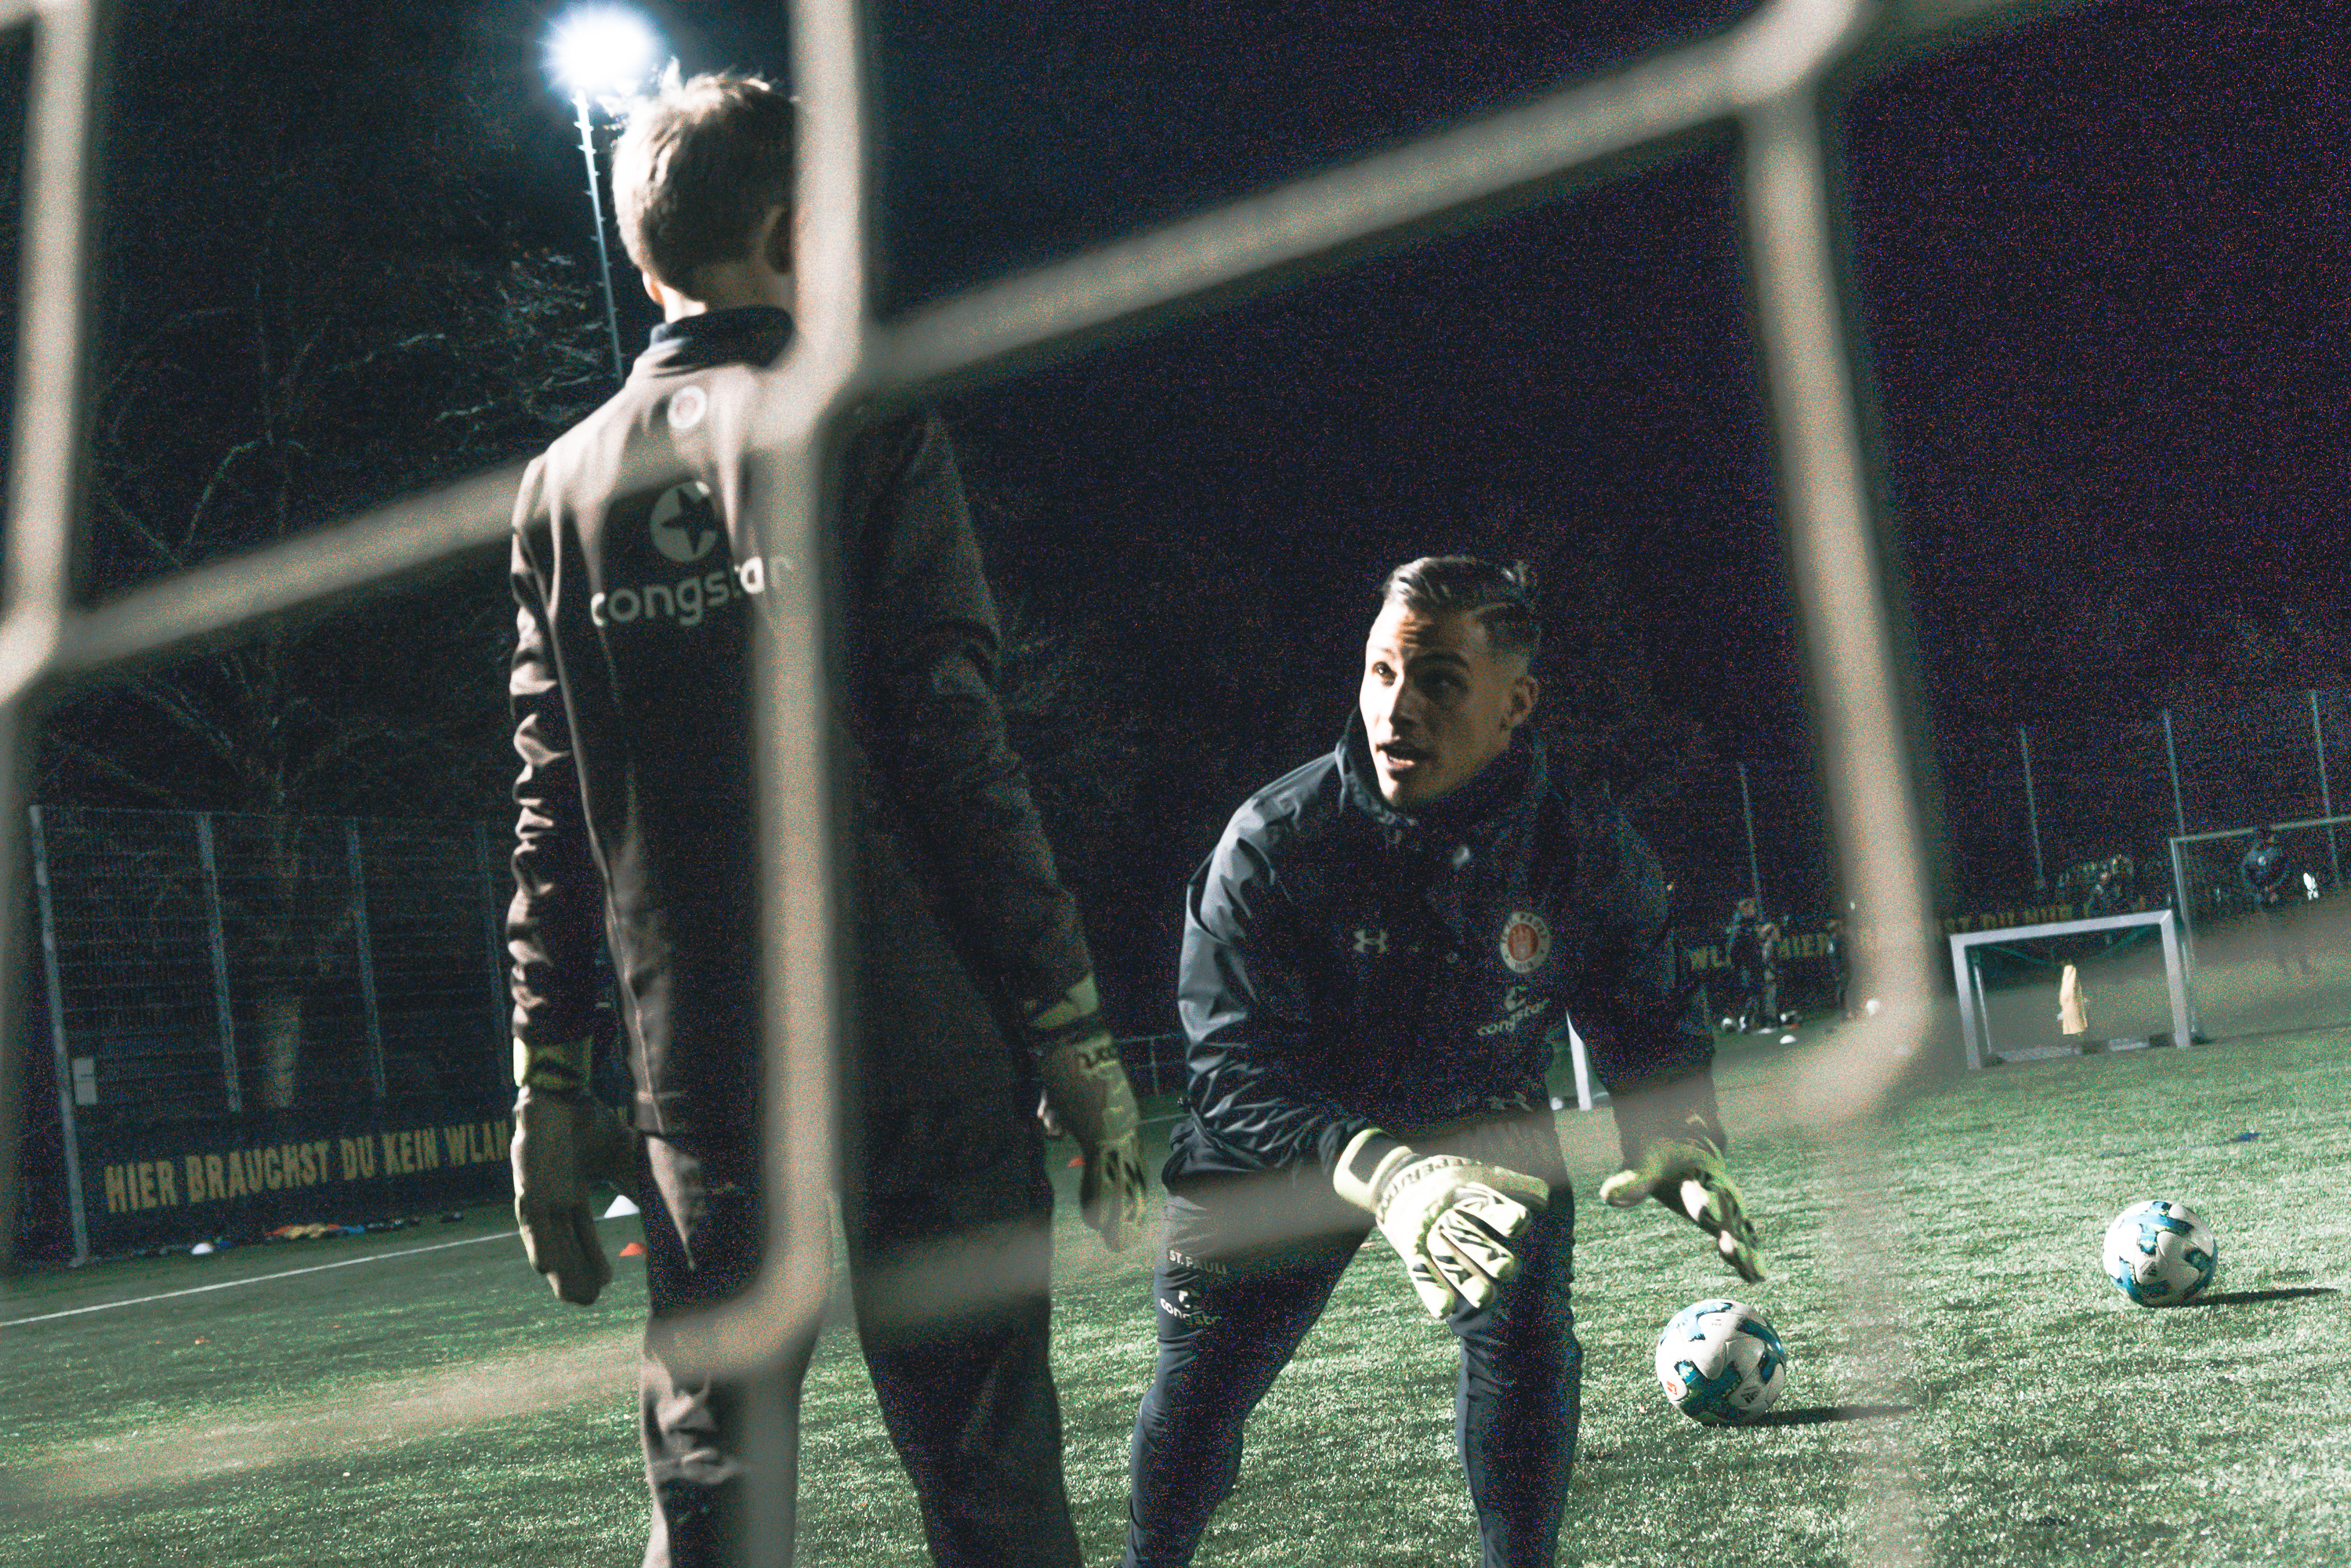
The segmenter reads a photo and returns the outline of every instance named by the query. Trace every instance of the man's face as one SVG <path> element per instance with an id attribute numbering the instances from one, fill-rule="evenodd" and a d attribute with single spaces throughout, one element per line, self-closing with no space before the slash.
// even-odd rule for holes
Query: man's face
<path id="1" fill-rule="evenodd" d="M 1408 811 L 1436 802 L 1475 777 L 1508 747 L 1512 731 L 1532 713 L 1539 690 L 1521 656 L 1496 653 L 1476 612 L 1458 610 L 1434 615 L 1391 601 L 1384 607 L 1369 631 L 1359 701 L 1380 792 L 1388 804 Z"/>

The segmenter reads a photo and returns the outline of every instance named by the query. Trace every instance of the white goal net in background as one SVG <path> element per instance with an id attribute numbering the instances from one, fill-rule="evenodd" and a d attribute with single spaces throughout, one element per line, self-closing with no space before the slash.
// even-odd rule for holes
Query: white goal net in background
<path id="1" fill-rule="evenodd" d="M 1968 1065 L 1972 1068 L 2062 1056 L 2191 1044 L 2195 1031 L 2181 945 L 2172 911 L 2162 911 L 2041 924 L 1952 936 L 1949 939 Z"/>
<path id="2" fill-rule="evenodd" d="M 2175 836 L 2169 840 L 2174 902 L 2181 913 L 2193 1007 L 2200 1031 L 2214 1039 L 2351 1026 L 2351 967 L 2345 944 L 2351 936 L 2351 898 L 2346 898 L 2342 879 L 2345 854 L 2351 854 L 2351 816 L 2332 816 Z M 2280 896 L 2264 904 L 2248 875 L 2245 861 L 2262 827 L 2270 827 L 2283 863 Z"/>
<path id="3" fill-rule="evenodd" d="M 1898 1363 L 1900 1344 L 1859 1328 L 1898 1320 L 1882 1300 L 1891 1240 L 1872 1204 L 1882 1190 L 1866 1124 L 1927 1026 L 1931 925 L 1892 637 L 1855 404 L 1819 97 L 1830 71 L 1865 50 L 1865 70 L 1922 52 L 1927 34 L 2020 7 L 1997 0 L 1772 0 L 1726 33 L 1467 125 L 1098 249 L 888 323 L 869 318 L 865 276 L 869 153 L 861 9 L 852 0 L 800 0 L 788 7 L 804 124 L 799 341 L 771 375 L 758 443 L 772 467 L 778 551 L 813 560 L 827 435 L 852 398 L 906 399 L 1139 328 L 1145 317 L 1439 220 L 1476 217 L 1556 189 L 1572 171 L 1718 122 L 1740 129 L 1747 267 L 1780 465 L 1779 509 L 1820 719 L 1820 747 L 1844 889 L 1876 915 L 1882 941 L 1855 979 L 1886 1010 L 1791 1064 L 1790 1120 L 1837 1129 L 1835 1283 L 1856 1331 Z M 413 574 L 504 535 L 520 471 L 509 468 L 388 507 L 335 528 L 82 608 L 73 600 L 70 568 L 83 421 L 93 134 L 102 92 L 98 47 L 114 7 L 83 0 L 0 0 L 0 26 L 31 25 L 36 46 L 25 179 L 24 289 L 5 545 L 7 613 L 0 627 L 0 851 L 13 878 L 0 901 L 0 1018 L 23 1015 L 25 772 L 43 697 L 59 683 L 239 634 L 270 615 Z M 699 1354 L 711 1368 L 761 1369 L 823 1309 L 829 1291 L 830 1082 L 837 1015 L 822 637 L 762 640 L 759 740 L 764 799 L 797 808 L 761 825 L 769 882 L 770 1103 L 793 1107 L 770 1163 L 772 1240 L 764 1278 L 749 1300 L 700 1322 Z M 1900 1438 L 1883 1432 L 1855 1475 L 1853 1562 L 1919 1561 Z M 0 1036 L 0 1228 L 10 1228 L 22 1030 Z M 812 585 L 777 609 L 782 624 L 821 628 L 827 608 Z M 752 1522 L 758 1561 L 786 1561 L 789 1532 Z"/>

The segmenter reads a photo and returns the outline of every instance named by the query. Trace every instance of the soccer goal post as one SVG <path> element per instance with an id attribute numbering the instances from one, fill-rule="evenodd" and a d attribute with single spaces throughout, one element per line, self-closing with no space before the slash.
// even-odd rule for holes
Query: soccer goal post
<path id="1" fill-rule="evenodd" d="M 2343 895 L 2343 858 L 2351 852 L 2351 816 L 2330 816 L 2173 836 L 2168 840 L 2175 904 L 2181 921 L 2193 1021 L 2199 1033 L 2213 1038 L 2351 1026 L 2351 970 L 2339 958 L 2351 920 L 2351 900 Z M 2258 873 L 2247 863 L 2263 825 L 2273 840 Z M 2264 898 L 2261 883 L 2268 883 L 2273 895 Z"/>
<path id="2" fill-rule="evenodd" d="M 1969 1068 L 2170 1043 L 2185 1047 L 2197 1038 L 2186 967 L 2174 912 L 2168 909 L 1951 935 L 1949 939 Z"/>

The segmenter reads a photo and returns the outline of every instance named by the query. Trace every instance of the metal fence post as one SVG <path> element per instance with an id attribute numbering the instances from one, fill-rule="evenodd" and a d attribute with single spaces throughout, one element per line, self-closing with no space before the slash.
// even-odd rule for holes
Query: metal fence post
<path id="1" fill-rule="evenodd" d="M 346 819 L 350 901 L 369 1049 L 369 1072 L 373 1101 L 380 1107 L 387 1098 L 385 1057 L 369 922 L 359 822 L 356 817 Z"/>
<path id="2" fill-rule="evenodd" d="M 1760 875 L 1760 864 L 1746 763 L 1742 761 L 1737 764 L 1742 803 L 1742 809 L 1750 873 L 1750 889 L 1760 914 L 1763 904 Z"/>
<path id="3" fill-rule="evenodd" d="M 89 1228 L 80 1164 L 74 1078 L 63 1011 L 53 904 L 41 808 L 36 804 L 27 808 L 28 843 L 38 906 L 44 966 L 48 998 L 48 1015 L 55 1059 L 56 1084 L 73 1247 L 73 1265 L 78 1267 L 89 1261 Z"/>
<path id="4" fill-rule="evenodd" d="M 512 1070 L 509 977 L 501 937 L 496 883 L 493 875 L 486 824 L 477 820 L 474 825 L 475 849 L 481 892 L 484 926 L 489 961 L 489 988 L 492 1010 L 493 1082 L 504 1087 Z"/>
<path id="5" fill-rule="evenodd" d="M 2032 765 L 2032 758 L 2026 727 L 2020 725 L 2017 731 L 2022 764 L 2023 779 L 2028 810 L 2028 821 L 2034 867 L 2036 891 L 2046 891 L 2047 885 L 2042 843 L 2038 827 L 2037 807 Z"/>
<path id="6" fill-rule="evenodd" d="M 227 1110 L 233 1115 L 241 1115 L 243 1108 L 234 1018 L 225 958 L 223 915 L 211 813 L 199 813 L 196 818 L 197 841 L 205 890 L 210 948 Z"/>
<path id="7" fill-rule="evenodd" d="M 2161 711 L 2171 789 L 2175 803 L 2176 834 L 2185 836 L 2187 832 L 2172 719 L 2168 707 Z"/>
<path id="8" fill-rule="evenodd" d="M 2325 751 L 2325 737 L 2317 690 L 2312 689 L 2308 695 L 2314 737 L 2314 747 L 2321 791 L 2321 816 L 2330 818 L 2334 816 L 2328 771 Z M 2332 885 L 2339 892 L 2342 885 L 2342 869 L 2335 828 L 2331 822 L 2326 829 L 2330 862 Z"/>

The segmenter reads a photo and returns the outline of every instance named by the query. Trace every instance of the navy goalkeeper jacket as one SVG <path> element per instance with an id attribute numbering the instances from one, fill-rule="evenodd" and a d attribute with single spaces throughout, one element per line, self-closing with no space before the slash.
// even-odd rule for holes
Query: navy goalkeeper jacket
<path id="1" fill-rule="evenodd" d="M 1374 1125 L 1402 1137 L 1479 1121 L 1551 1113 L 1546 1073 L 1571 1016 L 1613 1098 L 1628 1160 L 1655 1134 L 1686 1131 L 1693 1113 L 1719 1145 L 1711 1075 L 1713 1040 L 1681 978 L 1660 870 L 1649 849 L 1604 789 L 1566 792 L 1552 782 L 1540 742 L 1521 739 L 1463 789 L 1418 817 L 1397 812 L 1378 796 L 1359 718 L 1334 751 L 1271 784 L 1242 806 L 1189 885 L 1177 998 L 1187 1050 L 1187 1117 L 1175 1129 L 1164 1180 L 1176 1192 L 1242 1173 L 1278 1170 L 1326 1176 L 1353 1134 Z"/>
<path id="2" fill-rule="evenodd" d="M 758 1081 L 758 912 L 747 685 L 749 616 L 776 576 L 799 568 L 769 549 L 744 441 L 758 388 L 756 371 L 784 350 L 793 328 L 780 309 L 716 311 L 660 328 L 622 392 L 532 464 L 517 502 L 511 571 L 518 626 L 510 682 L 520 771 L 515 895 L 507 921 L 516 1036 L 528 1043 L 578 1040 L 595 1029 L 601 993 L 593 946 L 608 938 L 636 1074 L 635 1124 L 652 1134 L 750 1126 Z M 1018 1001 L 1057 996 L 1091 967 L 1073 902 L 1060 882 L 993 689 L 1000 635 L 951 453 L 936 418 L 915 416 L 866 428 L 849 443 L 831 519 L 844 668 L 840 735 L 855 800 L 850 871 L 858 1021 L 852 1085 L 869 1103 L 982 1097 L 1012 1086 L 1025 1069 L 1006 1029 Z M 657 465 L 650 481 L 624 476 L 632 459 Z"/>

